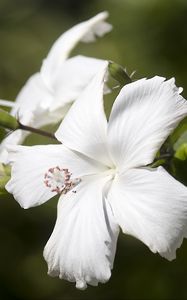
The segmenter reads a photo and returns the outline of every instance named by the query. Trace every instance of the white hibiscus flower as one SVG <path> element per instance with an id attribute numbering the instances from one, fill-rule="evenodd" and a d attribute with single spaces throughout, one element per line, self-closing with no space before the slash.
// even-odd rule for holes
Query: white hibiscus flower
<path id="1" fill-rule="evenodd" d="M 55 135 L 64 145 L 34 146 L 30 147 L 16 146 L 10 149 L 10 160 L 12 164 L 12 176 L 6 187 L 9 192 L 13 194 L 22 207 L 27 208 L 43 203 L 59 192 L 58 214 L 55 228 L 44 250 L 44 256 L 47 261 L 50 275 L 60 277 L 76 283 L 76 287 L 82 289 L 86 288 L 87 284 L 96 285 L 100 282 L 106 282 L 110 277 L 114 259 L 117 239 L 120 226 L 122 231 L 139 239 L 149 247 L 154 253 L 158 253 L 169 260 L 174 259 L 176 250 L 181 244 L 187 230 L 187 188 L 172 177 L 161 167 L 153 169 L 145 166 L 152 162 L 159 148 L 167 137 L 183 117 L 187 115 L 187 102 L 180 94 L 174 83 L 174 79 L 168 80 L 157 76 L 151 79 L 142 79 L 127 85 L 123 87 L 115 101 L 108 122 L 103 109 L 103 94 L 104 78 L 108 65 L 106 61 L 100 71 L 76 102 L 72 106 Z"/>
<path id="2" fill-rule="evenodd" d="M 82 56 L 77 56 L 67 59 L 73 49 L 79 41 L 90 42 L 94 41 L 96 36 L 102 36 L 111 30 L 112 26 L 104 21 L 108 16 L 108 12 L 102 12 L 94 17 L 75 26 L 60 36 L 53 45 L 42 65 L 40 72 L 33 75 L 26 83 L 18 95 L 16 101 L 12 102 L 4 100 L 0 100 L 0 105 L 7 106 L 13 106 L 11 114 L 15 116 L 19 116 L 20 121 L 25 125 L 29 125 L 37 128 L 52 123 L 57 123 L 64 117 L 71 105 L 94 76 L 99 68 L 102 64 L 103 60 Z M 21 144 L 27 135 L 28 133 L 21 130 L 17 130 L 4 139 L 0 146 L 0 161 L 7 163 L 7 154 L 5 146 L 9 144 Z"/>

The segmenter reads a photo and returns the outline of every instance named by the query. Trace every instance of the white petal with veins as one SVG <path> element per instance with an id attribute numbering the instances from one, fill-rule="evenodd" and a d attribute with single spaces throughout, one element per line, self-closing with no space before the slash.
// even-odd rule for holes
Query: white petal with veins
<path id="1" fill-rule="evenodd" d="M 76 193 L 72 194 L 68 193 L 60 198 L 58 206 L 58 212 L 56 224 L 53 232 L 44 250 L 44 256 L 47 261 L 50 275 L 60 277 L 76 283 L 76 287 L 80 289 L 85 289 L 87 284 L 96 285 L 100 282 L 106 282 L 110 277 L 114 259 L 118 234 L 118 227 L 114 221 L 110 207 L 104 198 L 103 191 L 107 178 L 95 178 L 83 178 L 82 183 L 77 186 Z"/>
<path id="2" fill-rule="evenodd" d="M 103 94 L 104 80 L 108 65 L 108 62 L 103 62 L 103 66 L 99 70 L 97 74 L 92 81 L 72 106 L 67 114 L 64 119 L 56 133 L 56 136 L 63 144 L 72 149 L 80 152 L 105 164 L 109 166 L 111 165 L 111 160 L 108 154 L 106 133 L 107 131 L 107 122 L 103 106 Z"/>
<path id="3" fill-rule="evenodd" d="M 89 42 L 95 40 L 95 35 L 101 36 L 103 35 L 112 29 L 112 26 L 104 21 L 108 16 L 108 12 L 102 12 L 92 18 L 88 20 L 78 24 L 73 27 L 60 36 L 53 45 L 46 58 L 43 63 L 41 70 L 41 75 L 46 85 L 51 89 L 53 85 L 54 79 L 56 77 L 56 73 L 58 73 L 58 70 L 62 68 L 62 65 L 69 55 L 71 51 L 76 45 L 81 40 Z"/>
<path id="4" fill-rule="evenodd" d="M 15 199 L 17 200 L 22 207 L 27 208 L 39 205 L 45 202 L 57 194 L 47 187 L 45 183 L 45 175 L 49 170 L 49 169 L 57 166 L 61 168 L 68 169 L 72 174 L 72 178 L 80 178 L 84 175 L 94 174 L 99 172 L 105 170 L 103 166 L 90 159 L 85 157 L 82 155 L 69 150 L 62 145 L 47 145 L 42 146 L 34 146 L 30 147 L 24 146 L 14 146 L 9 149 L 9 161 L 12 165 L 12 172 L 10 181 L 7 183 L 6 188 L 9 192 L 13 194 Z"/>
<path id="5" fill-rule="evenodd" d="M 187 101 L 179 94 L 179 90 L 174 83 L 174 79 L 173 79 L 164 82 L 165 78 L 157 76 L 148 80 L 142 79 L 134 82 L 125 86 L 120 92 L 114 103 L 109 120 L 108 133 L 109 143 L 111 154 L 116 165 L 121 171 L 133 167 L 143 166 L 151 163 L 162 144 L 172 131 L 187 114 Z"/>
<path id="6" fill-rule="evenodd" d="M 90 82 L 94 77 L 103 64 L 103 60 L 93 58 L 79 55 L 71 58 L 65 61 L 62 66 L 57 75 L 53 88 L 54 88 L 55 100 L 52 104 L 50 108 L 51 112 L 54 110 L 73 102 L 80 95 L 84 89 Z"/>
<path id="7" fill-rule="evenodd" d="M 133 169 L 129 170 L 122 175 L 117 177 L 114 181 L 108 196 L 114 215 L 123 232 L 134 236 L 139 239 L 149 247 L 151 251 L 160 253 L 164 257 L 170 260 L 174 259 L 176 255 L 176 249 L 180 247 L 183 239 L 187 233 L 187 188 L 179 182 L 177 181 L 161 167 L 157 169 Z"/>

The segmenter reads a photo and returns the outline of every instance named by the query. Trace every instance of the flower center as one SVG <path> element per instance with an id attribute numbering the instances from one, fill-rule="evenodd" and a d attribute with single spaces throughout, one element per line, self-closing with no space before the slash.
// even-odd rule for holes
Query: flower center
<path id="1" fill-rule="evenodd" d="M 53 192 L 55 192 L 59 194 L 65 194 L 69 191 L 73 189 L 81 180 L 80 178 L 76 178 L 72 179 L 71 177 L 72 175 L 67 168 L 61 168 L 58 166 L 50 168 L 49 168 L 47 172 L 45 173 L 44 178 L 44 184 Z M 74 189 L 72 192 L 76 193 L 76 191 Z"/>

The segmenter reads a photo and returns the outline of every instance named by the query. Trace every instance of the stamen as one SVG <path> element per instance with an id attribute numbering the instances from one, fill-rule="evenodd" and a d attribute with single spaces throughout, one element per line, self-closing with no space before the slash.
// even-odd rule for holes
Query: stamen
<path id="1" fill-rule="evenodd" d="M 76 186 L 82 180 L 79 178 L 77 178 L 71 179 L 72 173 L 69 172 L 68 168 L 61 168 L 58 166 L 54 167 L 52 167 L 48 169 L 48 170 L 44 175 L 44 184 L 53 192 L 55 192 L 59 194 L 65 194 Z M 76 193 L 75 189 L 71 192 Z"/>

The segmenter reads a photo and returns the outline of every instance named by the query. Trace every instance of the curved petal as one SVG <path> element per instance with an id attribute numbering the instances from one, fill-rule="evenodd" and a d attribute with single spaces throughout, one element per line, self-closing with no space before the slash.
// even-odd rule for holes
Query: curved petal
<path id="1" fill-rule="evenodd" d="M 176 255 L 176 249 L 180 247 L 181 243 L 187 232 L 187 188 L 172 177 L 161 167 L 157 169 L 132 169 L 115 179 L 112 187 L 109 193 L 108 198 L 115 216 L 124 233 L 129 234 L 139 239 L 149 247 L 152 252 L 157 252 L 162 256 L 170 260 L 174 259 Z"/>
<path id="2" fill-rule="evenodd" d="M 63 100 L 59 105 L 56 111 L 51 109 L 55 106 L 56 100 L 58 103 L 58 99 L 54 92 L 50 92 L 49 90 L 43 82 L 40 74 L 37 73 L 32 76 L 29 79 L 21 90 L 16 99 L 15 106 L 11 112 L 12 115 L 16 115 L 23 124 L 33 126 L 37 128 L 46 125 L 53 123 L 57 123 L 62 120 L 62 119 L 67 112 L 70 106 L 69 104 L 64 105 Z M 60 73 L 59 76 L 63 76 Z M 28 135 L 28 133 L 25 134 Z"/>
<path id="3" fill-rule="evenodd" d="M 59 114 L 51 113 L 50 115 L 49 108 L 53 100 L 52 96 L 42 81 L 39 73 L 37 73 L 32 76 L 29 79 L 25 84 L 19 93 L 17 97 L 15 102 L 11 102 L 14 104 L 10 114 L 17 117 L 24 125 L 28 125 L 36 127 L 40 127 L 47 124 L 61 120 Z M 6 149 L 7 146 L 21 144 L 24 140 L 29 134 L 29 132 L 21 130 L 17 130 L 9 134 L 4 139 L 0 145 L 0 161 L 7 164 L 8 158 L 8 153 Z"/>
<path id="4" fill-rule="evenodd" d="M 106 164 L 106 165 L 110 165 L 111 161 L 107 153 L 106 139 L 107 123 L 106 117 L 104 112 L 103 103 L 103 95 L 104 77 L 108 66 L 108 62 L 103 62 L 103 66 L 98 72 L 98 73 L 76 101 L 74 103 L 65 117 L 59 128 L 56 133 L 56 137 L 68 147 Z"/>
<path id="5" fill-rule="evenodd" d="M 79 96 L 84 89 L 90 82 L 97 73 L 102 66 L 104 61 L 99 59 L 92 58 L 79 55 L 71 58 L 65 61 L 58 73 L 55 80 L 54 85 L 54 93 L 55 95 L 54 100 L 51 106 L 52 111 L 72 102 Z"/>
<path id="6" fill-rule="evenodd" d="M 53 86 L 51 85 L 56 77 L 56 72 L 58 72 L 58 69 L 61 69 L 63 63 L 69 55 L 71 50 L 75 47 L 78 42 L 82 40 L 89 42 L 94 40 L 96 36 L 101 36 L 108 32 L 112 29 L 112 26 L 104 21 L 108 16 L 108 12 L 102 12 L 87 21 L 81 23 L 75 26 L 60 36 L 53 45 L 46 58 L 43 63 L 41 70 L 41 75 L 46 85 L 50 88 Z"/>
<path id="7" fill-rule="evenodd" d="M 52 95 L 50 93 L 47 89 L 45 85 L 42 83 L 40 74 L 37 73 L 32 76 L 29 79 L 25 84 L 19 93 L 17 97 L 15 102 L 13 102 L 14 105 L 11 111 L 11 114 L 17 117 L 22 124 L 37 127 L 35 128 L 54 122 L 58 122 L 61 118 L 62 110 L 57 116 L 57 113 L 50 113 L 49 108 L 53 99 Z M 0 145 L 0 161 L 6 163 L 7 163 L 8 159 L 8 153 L 6 149 L 7 146 L 21 144 L 24 140 L 30 133 L 26 131 L 21 130 L 17 130 L 8 134 L 4 139 Z"/>
<path id="8" fill-rule="evenodd" d="M 37 74 L 32 75 L 22 88 L 16 99 L 15 106 L 11 111 L 11 115 L 16 115 L 20 120 L 22 122 L 28 125 L 33 123 L 34 114 L 32 114 L 36 111 L 40 110 L 44 111 L 49 108 L 53 100 L 53 98 L 51 94 L 47 89 L 43 82 L 39 73 L 35 73 Z M 36 127 L 40 126 L 40 121 L 37 125 L 35 121 L 34 124 Z"/>
<path id="9" fill-rule="evenodd" d="M 48 273 L 52 276 L 58 276 L 72 282 L 76 282 L 76 287 L 80 289 L 85 289 L 87 284 L 96 285 L 100 282 L 105 282 L 110 278 L 116 247 L 116 243 L 118 235 L 118 227 L 113 218 L 111 210 L 104 198 L 103 193 L 103 189 L 106 182 L 107 178 L 100 178 L 94 179 L 92 175 L 92 178 L 86 179 L 78 186 L 75 193 L 68 193 L 60 198 L 58 206 L 58 212 L 56 224 L 53 232 L 44 250 L 44 256 L 48 264 Z"/>
<path id="10" fill-rule="evenodd" d="M 187 115 L 187 101 L 180 95 L 181 89 L 177 89 L 174 83 L 174 79 L 164 81 L 164 78 L 158 76 L 151 79 L 142 79 L 127 85 L 122 89 L 114 103 L 109 121 L 108 132 L 111 154 L 115 163 L 121 171 L 128 168 L 146 165 L 152 162 L 157 152 L 164 141 L 181 120 L 183 118 Z"/>
<path id="11" fill-rule="evenodd" d="M 58 168 L 68 169 L 72 174 L 71 178 L 78 178 L 84 175 L 93 174 L 103 171 L 103 167 L 91 160 L 87 159 L 80 155 L 69 150 L 62 145 L 45 145 L 43 146 L 34 146 L 30 147 L 22 146 L 15 146 L 9 149 L 9 160 L 12 165 L 12 171 L 11 178 L 6 187 L 7 190 L 14 195 L 14 197 L 22 207 L 27 208 L 39 205 L 45 202 L 58 193 L 52 190 L 44 184 L 45 175 L 51 168 L 60 167 Z"/>

